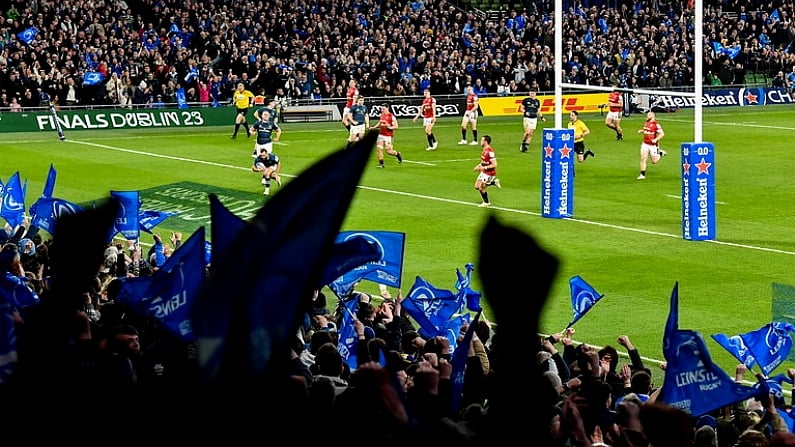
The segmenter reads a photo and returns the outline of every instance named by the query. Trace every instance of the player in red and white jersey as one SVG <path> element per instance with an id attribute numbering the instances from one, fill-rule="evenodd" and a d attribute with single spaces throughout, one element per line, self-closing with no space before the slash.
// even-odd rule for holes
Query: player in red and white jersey
<path id="1" fill-rule="evenodd" d="M 495 185 L 498 189 L 502 188 L 497 177 L 497 160 L 495 152 L 491 145 L 492 138 L 488 135 L 484 135 L 480 142 L 482 149 L 480 162 L 472 170 L 479 173 L 475 183 L 474 188 L 479 191 L 483 202 L 478 207 L 490 207 L 491 205 L 487 191 L 488 186 Z"/>
<path id="2" fill-rule="evenodd" d="M 359 91 L 357 85 L 357 81 L 353 78 L 348 82 L 348 87 L 346 91 L 346 102 L 343 111 L 343 124 L 349 131 L 350 127 L 345 118 L 348 114 L 350 112 L 350 108 L 356 103 L 359 96 Z"/>
<path id="3" fill-rule="evenodd" d="M 423 90 L 424 98 L 417 114 L 413 119 L 412 122 L 416 122 L 419 117 L 423 117 L 423 124 L 428 144 L 427 151 L 437 150 L 438 142 L 433 133 L 433 128 L 436 122 L 436 100 L 431 95 L 430 89 Z"/>
<path id="4" fill-rule="evenodd" d="M 616 140 L 620 141 L 623 140 L 623 132 L 621 126 L 621 119 L 624 107 L 623 100 L 623 96 L 616 86 L 614 86 L 614 90 L 608 95 L 608 112 L 605 119 L 605 125 L 609 128 L 616 132 Z"/>
<path id="5" fill-rule="evenodd" d="M 471 126 L 473 136 L 473 140 L 468 144 L 473 145 L 479 145 L 478 138 L 477 124 L 478 114 L 478 97 L 474 91 L 474 87 L 470 86 L 466 88 L 466 108 L 462 118 L 461 125 L 462 138 L 458 143 L 459 145 L 463 145 L 467 144 L 467 140 L 466 136 L 467 130 L 467 125 Z"/>
<path id="6" fill-rule="evenodd" d="M 384 168 L 384 150 L 388 154 L 395 157 L 400 165 L 403 160 L 401 154 L 393 148 L 393 142 L 394 130 L 399 127 L 397 119 L 391 112 L 387 103 L 383 103 L 380 108 L 380 115 L 378 123 L 370 129 L 378 129 L 379 133 L 376 144 L 378 163 L 378 168 Z"/>
<path id="7" fill-rule="evenodd" d="M 646 178 L 647 161 L 651 155 L 651 164 L 657 164 L 662 156 L 666 156 L 667 152 L 659 148 L 659 142 L 665 135 L 661 125 L 656 120 L 656 113 L 649 111 L 643 128 L 638 130 L 638 134 L 643 134 L 643 140 L 640 151 L 640 174 L 637 179 L 642 180 Z"/>

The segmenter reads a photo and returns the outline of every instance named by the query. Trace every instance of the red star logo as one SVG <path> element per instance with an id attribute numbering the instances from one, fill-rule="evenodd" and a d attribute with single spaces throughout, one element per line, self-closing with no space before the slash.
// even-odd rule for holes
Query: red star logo
<path id="1" fill-rule="evenodd" d="M 747 91 L 744 97 L 748 104 L 758 104 L 758 95 L 755 95 L 749 91 Z"/>
<path id="2" fill-rule="evenodd" d="M 554 151 L 554 150 L 550 144 L 546 144 L 548 145 L 544 147 L 545 157 L 546 158 L 551 158 Z"/>
<path id="3" fill-rule="evenodd" d="M 685 162 L 684 164 L 683 162 L 683 170 L 685 175 L 689 175 L 689 170 L 691 165 L 689 163 Z"/>
<path id="4" fill-rule="evenodd" d="M 568 146 L 564 144 L 562 148 L 560 149 L 559 150 L 561 154 L 561 158 L 569 158 L 571 150 Z"/>
<path id="5" fill-rule="evenodd" d="M 712 164 L 713 163 L 707 163 L 702 157 L 702 160 L 698 163 L 694 165 L 698 168 L 698 172 L 697 175 L 704 174 L 709 175 L 709 169 Z"/>

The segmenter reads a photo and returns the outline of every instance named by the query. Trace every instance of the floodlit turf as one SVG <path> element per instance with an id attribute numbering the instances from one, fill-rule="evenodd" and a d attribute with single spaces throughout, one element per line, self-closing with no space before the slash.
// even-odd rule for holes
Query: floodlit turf
<path id="1" fill-rule="evenodd" d="M 429 153 L 421 124 L 402 119 L 394 141 L 405 160 L 401 165 L 387 155 L 385 169 L 376 169 L 375 152 L 346 220 L 343 230 L 393 230 L 407 233 L 402 290 L 407 291 L 419 274 L 439 288 L 453 289 L 456 269 L 475 262 L 473 289 L 480 290 L 477 244 L 486 216 L 494 213 L 503 221 L 526 231 L 563 262 L 543 316 L 544 332 L 561 331 L 572 317 L 568 279 L 579 274 L 606 296 L 576 326 L 576 340 L 601 345 L 616 344 L 616 336 L 627 333 L 644 356 L 662 360 L 662 334 L 674 282 L 680 282 L 680 327 L 702 332 L 714 357 L 731 375 L 737 362 L 708 337 L 718 331 L 731 335 L 753 330 L 771 321 L 773 283 L 795 284 L 795 226 L 792 177 L 795 170 L 791 140 L 795 137 L 791 106 L 776 107 L 704 109 L 703 140 L 715 143 L 717 240 L 697 242 L 682 239 L 679 144 L 694 141 L 693 111 L 657 114 L 666 134 L 661 146 L 670 153 L 657 165 L 649 167 L 646 181 L 637 181 L 642 114 L 623 119 L 625 138 L 620 143 L 603 123 L 604 117 L 597 114 L 580 116 L 592 131 L 585 143 L 597 156 L 575 166 L 574 219 L 546 219 L 540 216 L 540 153 L 542 132 L 540 127 L 528 153 L 520 153 L 521 118 L 480 117 L 479 135 L 491 134 L 498 159 L 502 189 L 490 188 L 491 209 L 477 208 L 481 198 L 473 188 L 480 147 L 456 145 L 461 138 L 459 119 L 442 119 L 435 128 L 439 149 Z M 242 135 L 230 141 L 231 126 L 199 129 L 67 131 L 67 142 L 59 142 L 56 133 L 6 133 L 0 143 L 0 179 L 5 181 L 17 170 L 28 182 L 27 205 L 40 195 L 50 162 L 59 172 L 54 196 L 82 204 L 108 196 L 110 190 L 146 190 L 144 209 L 175 199 L 185 191 L 220 191 L 233 203 L 232 210 L 256 210 L 264 200 L 259 177 L 249 169 L 254 141 Z M 282 142 L 274 150 L 282 158 L 285 184 L 324 155 L 343 147 L 347 134 L 340 123 L 283 124 Z M 209 222 L 207 203 L 195 202 L 188 219 L 171 218 L 155 229 L 166 236 L 172 228 L 186 233 Z M 516 294 L 516 312 L 521 312 L 531 294 Z M 366 284 L 363 289 L 377 294 L 376 284 Z M 504 256 L 522 260 L 523 254 L 506 252 Z M 550 116 L 542 126 L 553 127 L 556 121 Z M 271 194 L 279 194 L 279 187 L 272 185 Z"/>

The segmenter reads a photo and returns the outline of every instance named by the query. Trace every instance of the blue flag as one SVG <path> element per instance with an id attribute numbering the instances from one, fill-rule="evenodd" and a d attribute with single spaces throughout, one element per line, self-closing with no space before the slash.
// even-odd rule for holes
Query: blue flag
<path id="1" fill-rule="evenodd" d="M 457 267 L 456 272 L 457 279 L 455 287 L 460 295 L 462 295 L 461 299 L 466 303 L 466 308 L 473 312 L 478 312 L 482 309 L 480 305 L 480 300 L 481 296 L 480 292 L 475 291 L 470 288 L 472 271 L 474 270 L 474 264 L 470 263 L 465 264 L 466 275 L 463 275 Z"/>
<path id="2" fill-rule="evenodd" d="M 446 327 L 453 316 L 462 312 L 465 304 L 461 295 L 448 290 L 438 289 L 422 278 L 417 275 L 415 282 L 402 303 L 403 308 L 419 325 L 419 333 L 424 337 L 432 337 L 438 335 L 439 331 Z"/>
<path id="3" fill-rule="evenodd" d="M 283 362 L 270 363 L 271 358 L 284 359 L 288 354 L 290 337 L 294 337 L 303 319 L 306 304 L 316 289 L 369 158 L 378 132 L 371 132 L 348 149 L 340 149 L 314 164 L 270 198 L 234 240 L 221 259 L 213 261 L 213 272 L 197 304 L 193 320 L 198 339 L 199 363 L 203 377 L 208 380 L 239 383 L 241 378 L 260 379 L 277 373 L 281 377 L 287 372 L 270 368 L 284 368 Z"/>
<path id="4" fill-rule="evenodd" d="M 667 363 L 663 385 L 658 399 L 672 406 L 686 411 L 696 418 L 712 411 L 758 395 L 759 391 L 754 388 L 735 383 L 730 376 L 713 363 L 702 336 L 696 331 L 678 329 L 678 281 L 672 291 L 669 315 L 666 324 L 663 345 L 663 353 Z"/>
<path id="5" fill-rule="evenodd" d="M 366 238 L 354 238 L 341 243 L 335 243 L 332 256 L 321 277 L 321 285 L 327 284 L 345 272 L 364 263 L 376 260 L 381 258 L 381 253 Z M 232 213 L 223 205 L 215 194 L 209 194 L 211 219 L 211 235 L 213 242 L 210 246 L 210 256 L 207 263 L 209 264 L 213 258 L 220 258 L 225 250 L 231 245 L 235 237 L 246 227 L 246 221 Z"/>
<path id="6" fill-rule="evenodd" d="M 57 198 L 47 198 L 43 197 L 39 199 L 30 207 L 29 212 L 31 215 L 31 224 L 35 225 L 53 235 L 56 224 L 56 222 L 61 216 L 75 214 L 83 210 L 82 206 Z"/>
<path id="7" fill-rule="evenodd" d="M 325 268 L 321 277 L 321 285 L 330 284 L 334 279 L 339 277 L 347 272 L 360 267 L 370 262 L 374 262 L 382 259 L 382 254 L 377 245 L 376 245 L 366 238 L 357 236 L 340 241 L 335 242 L 334 249 L 331 258 Z M 354 286 L 352 284 L 348 290 L 342 294 L 336 290 L 332 289 L 338 297 L 347 296 Z"/>
<path id="8" fill-rule="evenodd" d="M 604 295 L 597 292 L 594 288 L 578 275 L 576 275 L 569 279 L 573 316 L 572 320 L 567 327 L 571 327 L 589 311 Z"/>
<path id="9" fill-rule="evenodd" d="M 481 313 L 482 312 L 478 312 L 470 324 L 463 338 L 454 350 L 451 359 L 452 372 L 450 377 L 452 390 L 451 399 L 451 410 L 453 414 L 458 414 L 464 383 L 466 364 L 469 352 L 469 348 L 473 338 Z"/>
<path id="10" fill-rule="evenodd" d="M 192 67 L 187 74 L 184 79 L 185 83 L 189 83 L 191 82 L 199 77 L 199 71 L 197 67 Z"/>
<path id="11" fill-rule="evenodd" d="M 5 184 L 0 194 L 0 217 L 3 217 L 11 227 L 15 228 L 24 222 L 25 207 L 25 203 L 24 189 L 21 182 L 19 171 L 16 171 Z"/>
<path id="12" fill-rule="evenodd" d="M 713 41 L 712 43 L 713 49 L 717 56 L 724 55 L 728 56 L 731 60 L 737 57 L 741 51 L 741 47 L 739 45 L 735 45 L 730 47 L 726 47 L 722 45 L 720 41 Z"/>
<path id="13" fill-rule="evenodd" d="M 9 272 L 4 272 L 0 274 L 0 301 L 8 302 L 13 308 L 18 309 L 26 308 L 34 305 L 39 302 L 39 297 L 36 292 L 29 288 L 21 278 Z"/>
<path id="14" fill-rule="evenodd" d="M 57 176 L 57 172 L 51 163 L 48 173 L 43 190 L 42 195 L 43 198 L 51 198 L 53 195 Z"/>
<path id="15" fill-rule="evenodd" d="M 181 87 L 175 90 L 175 96 L 177 101 L 178 107 L 178 108 L 182 109 L 186 109 L 190 107 L 189 106 L 186 99 L 185 92 L 184 88 Z"/>
<path id="16" fill-rule="evenodd" d="M 418 324 L 418 333 L 427 339 L 435 336 L 438 334 L 438 330 L 434 324 L 426 314 L 421 302 L 412 300 L 407 296 L 401 303 L 403 312 L 411 317 Z"/>
<path id="17" fill-rule="evenodd" d="M 125 303 L 140 315 L 153 318 L 158 321 L 173 334 L 185 341 L 194 341 L 195 337 L 190 320 L 192 306 L 204 285 L 205 279 L 204 252 L 205 228 L 200 226 L 193 235 L 178 248 L 153 275 L 123 279 L 122 292 L 116 300 Z"/>
<path id="18" fill-rule="evenodd" d="M 779 322 L 772 322 L 754 331 L 740 335 L 744 343 L 759 366 L 764 376 L 767 376 L 787 358 L 792 349 L 793 342 L 789 333 L 795 331 L 795 326 L 789 323 Z"/>
<path id="19" fill-rule="evenodd" d="M 607 21 L 604 17 L 600 17 L 597 22 L 600 28 L 603 33 L 606 33 L 609 29 L 607 22 Z"/>
<path id="20" fill-rule="evenodd" d="M 39 32 L 36 27 L 29 27 L 23 31 L 18 34 L 19 39 L 25 43 L 25 44 L 30 45 L 35 41 L 35 39 Z"/>
<path id="21" fill-rule="evenodd" d="M 170 217 L 177 214 L 176 212 L 168 212 L 153 210 L 142 210 L 138 216 L 138 222 L 140 229 L 148 233 L 152 234 L 152 229 Z"/>
<path id="22" fill-rule="evenodd" d="M 399 288 L 401 284 L 405 242 L 405 233 L 385 231 L 343 231 L 337 237 L 336 242 L 342 242 L 355 237 L 362 237 L 376 246 L 380 254 L 379 259 L 359 266 L 343 274 L 328 285 L 338 297 L 346 296 L 353 288 L 356 283 L 364 279 L 389 286 Z"/>
<path id="23" fill-rule="evenodd" d="M 358 339 L 358 335 L 355 330 L 354 322 L 356 313 L 358 310 L 358 305 L 359 301 L 358 297 L 354 297 L 340 303 L 342 311 L 341 318 L 338 327 L 338 338 L 337 349 L 343 360 L 347 363 L 351 370 L 355 370 L 358 366 L 357 349 Z"/>
<path id="24" fill-rule="evenodd" d="M 91 86 L 100 85 L 104 78 L 101 72 L 85 72 L 83 79 L 83 85 Z"/>
<path id="25" fill-rule="evenodd" d="M 121 207 L 114 226 L 115 232 L 120 233 L 126 240 L 137 240 L 140 236 L 139 216 L 141 203 L 139 195 L 139 191 L 110 191 L 111 196 L 119 201 Z"/>
<path id="26" fill-rule="evenodd" d="M 210 262 L 215 259 L 222 259 L 225 253 L 233 243 L 236 237 L 243 231 L 246 226 L 246 221 L 237 216 L 226 208 L 220 201 L 216 194 L 210 193 L 208 197 L 210 201 L 211 229 L 211 239 L 212 241 Z"/>
<path id="27" fill-rule="evenodd" d="M 472 316 L 468 313 L 456 314 L 447 321 L 442 323 L 444 326 L 439 327 L 436 334 L 437 338 L 439 336 L 447 338 L 449 342 L 450 349 L 453 350 L 458 346 L 458 340 L 462 331 L 462 327 L 470 322 Z"/>
<path id="28" fill-rule="evenodd" d="M 752 354 L 748 349 L 740 335 L 736 335 L 730 337 L 722 333 L 710 335 L 715 342 L 716 342 L 730 353 L 748 368 L 752 368 L 756 363 L 756 362 Z"/>

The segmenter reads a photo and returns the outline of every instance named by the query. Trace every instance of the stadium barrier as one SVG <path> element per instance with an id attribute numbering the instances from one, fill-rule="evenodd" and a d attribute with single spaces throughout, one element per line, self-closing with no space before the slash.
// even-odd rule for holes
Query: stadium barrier
<path id="1" fill-rule="evenodd" d="M 88 130 L 148 128 L 173 128 L 219 126 L 232 124 L 235 112 L 226 107 L 201 107 L 185 109 L 170 108 L 154 109 L 119 109 L 85 110 L 73 109 L 57 112 L 58 121 L 65 132 L 80 130 Z M 0 132 L 23 132 L 52 131 L 56 129 L 55 118 L 46 108 L 41 111 L 29 112 L 6 112 L 0 113 Z"/>
<path id="2" fill-rule="evenodd" d="M 281 112 L 281 121 L 285 123 L 296 122 L 341 121 L 342 117 L 338 108 L 333 105 L 310 105 L 300 106 L 289 106 Z"/>
<path id="3" fill-rule="evenodd" d="M 205 104 L 184 109 L 168 104 L 166 108 L 148 108 L 138 105 L 131 109 L 108 106 L 104 108 L 86 109 L 75 107 L 64 107 L 57 111 L 58 119 L 64 131 L 109 129 L 196 127 L 225 126 L 233 122 L 234 112 L 228 107 L 209 107 Z M 785 89 L 766 87 L 739 87 L 704 90 L 702 98 L 703 107 L 722 107 L 726 106 L 747 107 L 795 103 L 795 95 Z M 54 118 L 47 107 L 37 107 L 18 112 L 0 111 L 0 132 L 21 132 L 52 131 L 56 128 Z M 370 97 L 366 100 L 371 118 L 377 119 L 380 113 L 380 103 L 389 103 L 393 113 L 398 119 L 413 118 L 418 112 L 423 97 L 409 96 L 395 97 Z M 287 115 L 292 110 L 313 116 L 303 118 L 303 122 L 341 120 L 344 100 L 338 101 L 324 100 L 324 104 L 312 104 L 310 99 L 287 107 Z M 578 92 L 562 95 L 563 112 L 574 110 L 585 113 L 599 113 L 602 105 L 607 102 L 607 93 Z M 483 116 L 520 116 L 519 107 L 525 94 L 513 96 L 479 98 L 480 111 Z M 444 95 L 437 98 L 437 117 L 461 117 L 465 108 L 465 99 L 463 95 Z M 648 107 L 662 110 L 695 108 L 695 98 L 648 95 Z M 555 97 L 550 94 L 538 94 L 542 114 L 554 113 Z"/>

